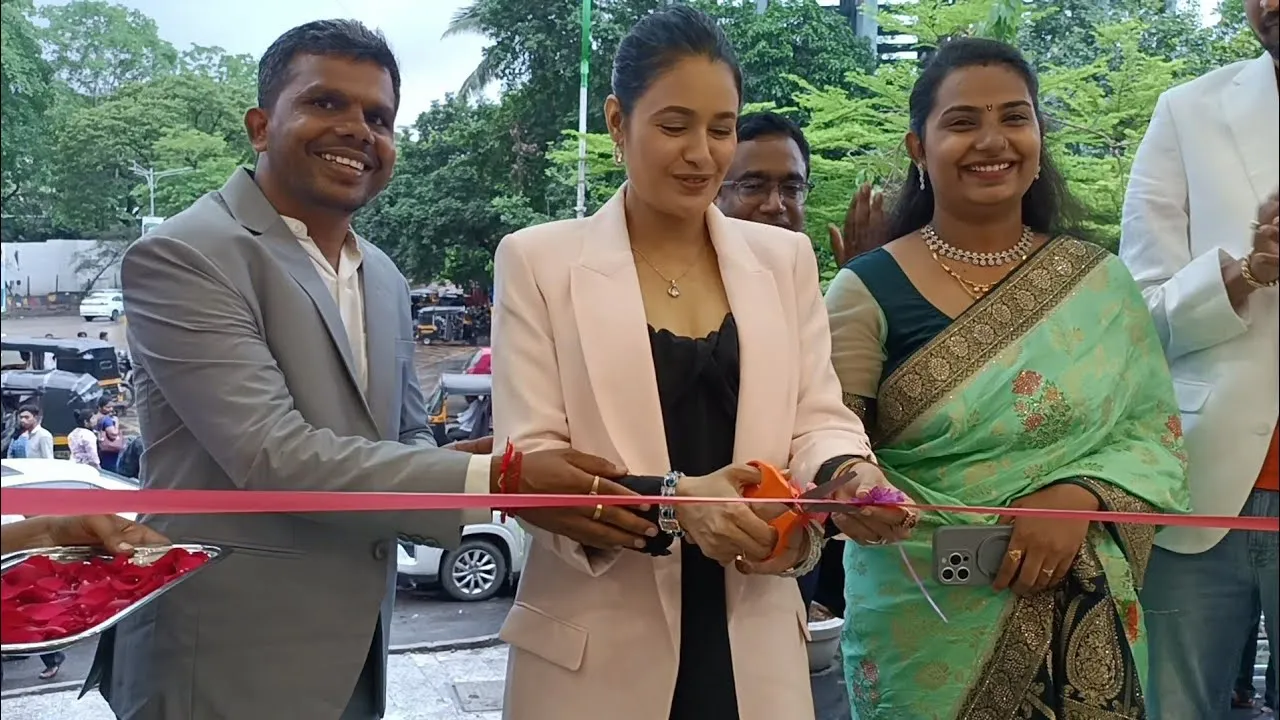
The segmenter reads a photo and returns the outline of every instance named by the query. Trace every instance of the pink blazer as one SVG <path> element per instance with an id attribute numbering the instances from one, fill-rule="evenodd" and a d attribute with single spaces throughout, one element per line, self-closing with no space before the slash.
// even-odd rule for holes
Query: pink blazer
<path id="1" fill-rule="evenodd" d="M 522 451 L 570 446 L 620 464 L 641 475 L 662 475 L 670 469 L 644 310 L 626 226 L 622 190 L 591 218 L 541 224 L 506 237 L 497 249 L 493 333 L 494 425 L 498 448 L 509 438 Z M 504 717 L 513 720 L 666 720 L 674 691 L 680 640 L 680 553 L 658 559 L 630 551 L 592 552 L 565 538 L 531 527 L 533 540 L 515 604 L 499 634 L 510 646 Z M 871 454 L 861 421 L 842 404 L 840 386 L 830 361 L 830 336 L 813 250 L 806 236 L 767 226 L 727 218 L 713 206 L 706 217 L 740 338 L 741 368 L 734 460 L 760 459 L 791 470 L 796 484 L 807 485 L 823 462 L 840 454 Z M 741 720 L 807 720 L 813 717 L 806 654 L 807 620 L 794 579 L 744 575 L 727 570 L 729 631 Z"/>

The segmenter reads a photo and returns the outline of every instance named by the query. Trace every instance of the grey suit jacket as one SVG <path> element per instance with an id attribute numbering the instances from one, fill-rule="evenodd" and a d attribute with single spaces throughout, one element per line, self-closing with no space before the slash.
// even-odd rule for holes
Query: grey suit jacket
<path id="1" fill-rule="evenodd" d="M 384 253 L 361 239 L 369 370 L 367 392 L 360 391 L 338 308 L 304 250 L 245 170 L 238 170 L 227 183 L 131 246 L 123 258 L 122 278 L 141 430 L 146 442 L 141 468 L 144 487 L 215 490 L 295 490 L 433 492 L 463 492 L 469 455 L 434 447 L 413 362 L 414 349 L 407 282 Z M 387 637 L 394 593 L 396 534 L 444 547 L 459 541 L 460 514 L 416 512 L 152 516 L 143 520 L 175 541 L 204 542 L 234 549 L 226 561 L 179 586 L 105 638 L 86 686 L 97 681 L 119 718 L 127 720 L 338 720 L 368 656 L 377 666 L 376 707 L 384 702 Z"/>

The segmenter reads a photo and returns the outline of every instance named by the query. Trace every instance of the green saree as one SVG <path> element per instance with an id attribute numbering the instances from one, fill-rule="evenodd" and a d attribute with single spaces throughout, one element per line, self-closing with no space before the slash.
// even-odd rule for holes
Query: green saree
<path id="1" fill-rule="evenodd" d="M 1179 416 L 1165 359 L 1147 309 L 1132 278 L 1120 262 L 1101 248 L 1066 237 L 1049 242 L 963 315 L 911 340 L 912 328 L 890 328 L 889 318 L 921 318 L 921 313 L 886 313 L 885 253 L 878 267 L 856 260 L 836 277 L 826 299 L 832 317 L 833 361 L 844 386 L 846 403 L 866 417 L 879 460 L 889 480 L 919 503 L 1000 507 L 1054 483 L 1074 482 L 1094 492 L 1105 510 L 1187 512 L 1188 505 Z M 1024 598 L 985 587 L 947 587 L 932 580 L 931 532 L 941 525 L 995 523 L 996 517 L 924 513 L 912 539 L 903 544 L 911 563 L 950 622 L 944 623 L 914 585 L 895 547 L 862 547 L 848 542 L 845 561 L 847 610 L 842 649 L 854 720 L 942 720 L 1145 719 L 1142 689 L 1147 665 L 1143 623 L 1137 596 L 1156 527 L 1094 523 L 1070 576 L 1055 590 Z M 888 357 L 894 343 L 915 346 L 896 362 Z M 909 284 L 887 295 L 916 292 Z"/>

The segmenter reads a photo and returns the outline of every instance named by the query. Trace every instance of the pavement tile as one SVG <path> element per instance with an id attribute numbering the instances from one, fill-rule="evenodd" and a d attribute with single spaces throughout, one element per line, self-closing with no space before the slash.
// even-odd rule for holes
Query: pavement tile
<path id="1" fill-rule="evenodd" d="M 391 655 L 388 668 L 389 682 L 387 720 L 501 720 L 501 709 L 478 712 L 466 712 L 453 685 L 475 691 L 478 702 L 471 703 L 476 710 L 493 708 L 494 687 L 500 687 L 505 671 L 507 651 L 505 646 L 451 652 Z M 0 712 L 5 720 L 115 720 L 105 703 L 95 692 L 77 701 L 77 691 L 0 698 Z M 500 709 L 501 694 L 497 692 L 497 702 Z"/>

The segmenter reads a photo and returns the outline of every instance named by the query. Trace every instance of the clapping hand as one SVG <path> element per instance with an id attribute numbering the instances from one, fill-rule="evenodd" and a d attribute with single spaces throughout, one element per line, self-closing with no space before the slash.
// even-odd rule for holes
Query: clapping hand
<path id="1" fill-rule="evenodd" d="M 999 524 L 1012 524 L 1013 530 L 1005 557 L 993 583 L 993 588 L 1000 591 L 1010 587 L 1018 595 L 1034 594 L 1055 586 L 1067 576 L 1086 538 L 1090 521 L 1025 516 L 1016 518 L 1000 517 Z M 1097 511 L 1100 507 L 1097 497 L 1082 487 L 1068 483 L 1058 483 L 1009 503 L 1012 508 L 1034 508 L 1087 511 Z"/>
<path id="2" fill-rule="evenodd" d="M 883 209 L 883 193 L 873 190 L 871 183 L 864 183 L 852 197 L 844 220 L 843 229 L 833 225 L 828 226 L 830 244 L 837 266 L 843 266 L 854 257 L 882 245 L 888 241 L 888 226 Z"/>
<path id="3" fill-rule="evenodd" d="M 646 546 L 646 538 L 657 536 L 658 528 L 625 506 L 596 505 L 583 507 L 521 509 L 515 512 L 518 517 L 536 526 L 593 548 L 610 549 L 623 547 L 641 549 Z M 626 471 L 601 458 L 569 449 L 557 449 L 525 453 L 523 457 L 518 489 L 521 494 L 559 494 L 639 496 L 635 493 L 611 480 L 625 476 Z M 496 475 L 490 485 L 496 485 Z"/>
<path id="4" fill-rule="evenodd" d="M 740 559 L 755 562 L 763 561 L 771 554 L 777 541 L 776 532 L 745 503 L 714 504 L 710 503 L 675 505 L 677 518 L 689 541 L 698 546 L 705 555 L 726 567 Z M 760 483 L 760 471 L 748 465 L 729 465 L 716 472 L 705 476 L 682 478 L 676 486 L 676 495 L 686 497 L 712 497 L 735 498 L 741 497 L 743 487 Z"/>

